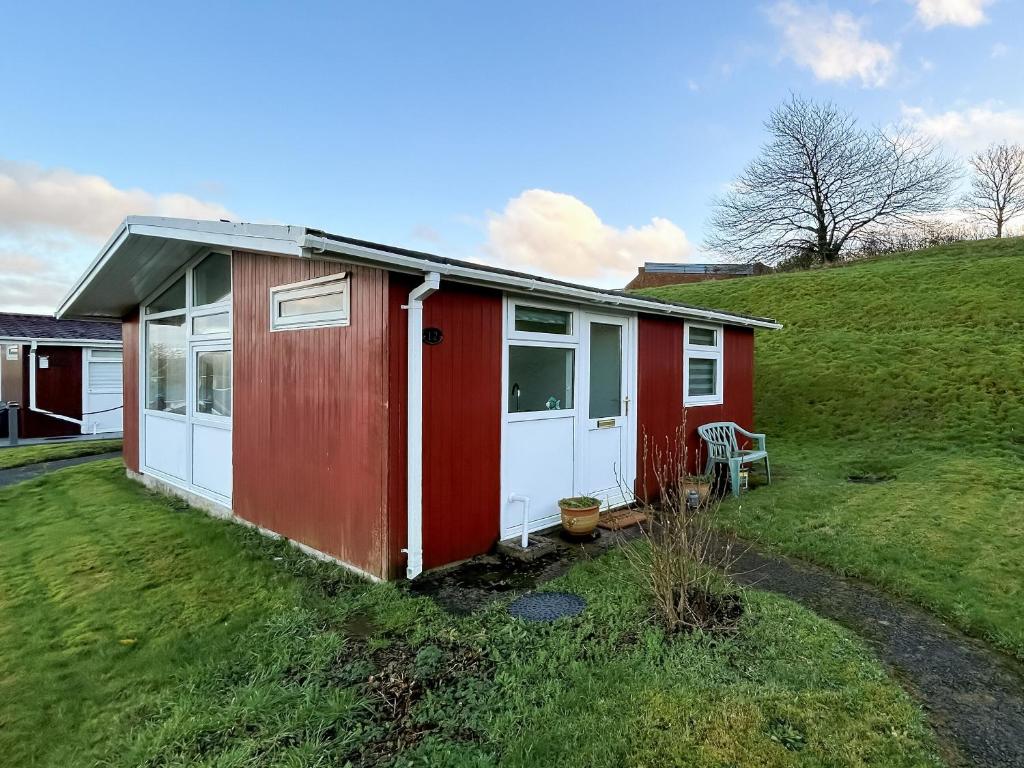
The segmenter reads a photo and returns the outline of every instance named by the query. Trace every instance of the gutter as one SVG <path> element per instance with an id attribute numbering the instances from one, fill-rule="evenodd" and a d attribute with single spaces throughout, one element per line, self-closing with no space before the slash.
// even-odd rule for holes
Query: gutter
<path id="1" fill-rule="evenodd" d="M 423 301 L 440 288 L 440 274 L 434 270 L 424 275 L 424 282 L 410 292 L 407 305 L 402 306 L 408 311 L 407 327 L 407 546 L 402 551 L 407 554 L 407 578 L 412 580 L 423 572 L 423 536 L 422 513 L 423 470 Z"/>
<path id="2" fill-rule="evenodd" d="M 743 317 L 727 313 L 641 299 L 561 284 L 547 282 L 526 276 L 505 275 L 463 265 L 436 263 L 429 260 L 396 254 L 372 248 L 339 242 L 319 235 L 306 234 L 301 243 L 303 250 L 336 253 L 354 259 L 378 265 L 382 264 L 397 271 L 418 273 L 433 272 L 456 281 L 543 296 L 558 300 L 575 299 L 584 303 L 607 305 L 618 308 L 720 323 L 736 326 L 777 330 L 783 328 L 782 324 L 772 321 Z"/>

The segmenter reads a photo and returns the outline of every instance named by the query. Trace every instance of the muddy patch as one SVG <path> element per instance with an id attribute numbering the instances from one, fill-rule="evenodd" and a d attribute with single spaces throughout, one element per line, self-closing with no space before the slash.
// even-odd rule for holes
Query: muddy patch
<path id="1" fill-rule="evenodd" d="M 880 484 L 894 480 L 896 476 L 892 474 L 864 473 L 862 474 L 852 474 L 847 477 L 848 482 L 856 484 Z"/>
<path id="2" fill-rule="evenodd" d="M 370 651 L 364 648 L 366 655 L 353 663 L 351 652 L 337 660 L 337 679 L 341 684 L 357 683 L 366 698 L 370 716 L 368 737 L 356 752 L 348 756 L 352 764 L 363 766 L 389 766 L 396 756 L 416 746 L 426 738 L 435 735 L 450 741 L 476 741 L 480 738 L 471 715 L 493 679 L 494 663 L 480 651 L 445 639 L 415 648 L 399 643 Z"/>

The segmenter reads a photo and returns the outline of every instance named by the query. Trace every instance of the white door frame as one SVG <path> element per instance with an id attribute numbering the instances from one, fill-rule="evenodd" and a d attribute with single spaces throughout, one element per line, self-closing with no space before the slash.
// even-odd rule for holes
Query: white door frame
<path id="1" fill-rule="evenodd" d="M 503 299 L 502 332 L 501 421 L 501 494 L 499 508 L 499 535 L 501 539 L 513 538 L 521 533 L 521 525 L 509 528 L 502 525 L 503 512 L 509 501 L 509 495 L 517 491 L 510 487 L 510 462 L 514 460 L 508 449 L 508 425 L 516 421 L 565 418 L 575 418 L 573 475 L 572 482 L 575 494 L 582 493 L 583 464 L 586 460 L 586 440 L 589 429 L 589 321 L 623 322 L 624 399 L 628 400 L 624 415 L 626 435 L 625 460 L 621 473 L 630 494 L 636 477 L 637 431 L 637 357 L 638 317 L 636 313 L 624 312 L 594 311 L 576 304 L 538 300 L 528 295 L 505 293 Z M 508 403 L 509 381 L 509 345 L 573 348 L 575 352 L 574 391 L 574 408 L 570 411 L 541 412 L 520 416 L 509 413 Z M 533 334 L 514 331 L 514 312 L 516 303 L 571 312 L 572 333 L 564 335 Z M 530 531 L 548 527 L 557 521 L 546 518 L 530 525 Z"/>

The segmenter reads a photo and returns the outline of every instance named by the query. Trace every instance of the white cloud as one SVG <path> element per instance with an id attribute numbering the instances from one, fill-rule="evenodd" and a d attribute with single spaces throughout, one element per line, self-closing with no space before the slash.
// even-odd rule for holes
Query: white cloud
<path id="1" fill-rule="evenodd" d="M 897 47 L 863 37 L 864 21 L 844 12 L 831 13 L 826 6 L 803 6 L 789 0 L 783 0 L 770 8 L 768 12 L 771 22 L 781 29 L 783 37 L 783 53 L 799 65 L 810 69 L 819 80 L 845 82 L 857 79 L 863 87 L 879 87 L 886 84 L 894 71 Z"/>
<path id="2" fill-rule="evenodd" d="M 616 228 L 603 222 L 594 210 L 574 196 L 542 189 L 531 189 L 510 200 L 503 211 L 489 215 L 487 252 L 509 267 L 541 272 L 551 276 L 619 287 L 635 275 L 637 267 L 645 261 L 684 261 L 694 256 L 694 250 L 684 231 L 668 219 L 655 217 L 647 224 L 637 227 Z"/>
<path id="3" fill-rule="evenodd" d="M 58 168 L 43 168 L 37 165 L 0 159 L 0 272 L 7 280 L 0 288 L 0 308 L 7 311 L 51 312 L 66 290 L 124 217 L 131 214 L 158 215 L 213 219 L 232 217 L 224 206 L 179 193 L 155 194 L 137 188 L 121 189 L 102 177 Z"/>
<path id="4" fill-rule="evenodd" d="M 986 21 L 985 8 L 992 0 L 916 0 L 915 5 L 918 19 L 929 29 L 945 25 L 969 27 L 978 26 Z"/>
<path id="5" fill-rule="evenodd" d="M 944 143 L 965 155 L 969 155 L 994 142 L 1024 143 L 1024 110 L 1004 108 L 997 104 L 989 103 L 943 112 L 928 112 L 925 108 L 905 105 L 901 108 L 903 119 L 919 132 Z"/>
<path id="6" fill-rule="evenodd" d="M 1007 44 L 1001 42 L 997 42 L 992 46 L 990 54 L 991 58 L 998 59 L 1008 56 L 1011 50 Z"/>

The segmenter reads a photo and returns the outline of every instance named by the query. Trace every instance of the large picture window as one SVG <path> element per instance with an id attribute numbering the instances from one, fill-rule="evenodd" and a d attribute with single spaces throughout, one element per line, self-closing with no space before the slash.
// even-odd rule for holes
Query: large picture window
<path id="1" fill-rule="evenodd" d="M 723 327 L 687 323 L 684 328 L 684 406 L 714 405 L 723 403 Z"/>

